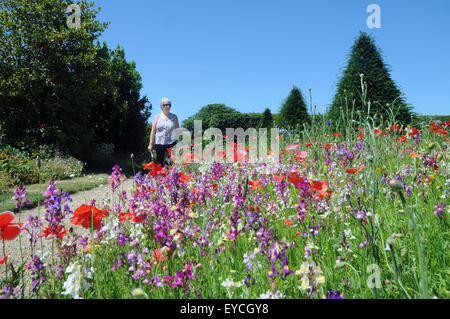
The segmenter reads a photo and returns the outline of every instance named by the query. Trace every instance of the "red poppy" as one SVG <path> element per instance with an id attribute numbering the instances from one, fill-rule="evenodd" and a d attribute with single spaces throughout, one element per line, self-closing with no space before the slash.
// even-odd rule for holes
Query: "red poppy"
<path id="1" fill-rule="evenodd" d="M 298 172 L 290 172 L 289 176 L 288 177 L 288 181 L 290 182 L 298 189 L 300 188 L 299 184 L 305 180 L 305 178 L 298 175 Z"/>
<path id="2" fill-rule="evenodd" d="M 285 219 L 284 224 L 289 225 L 287 226 L 292 227 L 292 221 L 289 219 Z"/>
<path id="3" fill-rule="evenodd" d="M 340 137 L 343 135 L 341 133 L 337 132 L 338 133 L 334 133 L 332 134 L 336 137 Z"/>
<path id="4" fill-rule="evenodd" d="M 304 143 L 305 146 L 309 148 L 310 147 L 311 147 L 313 143 Z"/>
<path id="5" fill-rule="evenodd" d="M 180 182 L 184 184 L 185 182 L 190 181 L 193 177 L 193 175 L 191 174 L 187 175 L 182 172 L 180 172 Z"/>
<path id="6" fill-rule="evenodd" d="M 68 230 L 63 227 L 65 226 L 59 225 L 56 230 L 57 231 L 52 232 L 50 229 L 50 227 L 45 227 L 42 232 L 43 233 L 38 235 L 39 238 L 46 237 L 51 236 L 49 235 L 55 236 L 58 238 L 63 238 L 68 232 Z"/>
<path id="7" fill-rule="evenodd" d="M 10 212 L 11 211 L 8 211 L 0 213 L 0 240 L 12 240 L 16 238 L 20 233 L 22 229 L 23 223 L 10 223 L 14 220 L 15 216 L 14 213 Z"/>
<path id="8" fill-rule="evenodd" d="M 249 181 L 248 183 L 251 187 L 251 189 L 260 188 L 262 188 L 261 183 L 261 181 Z"/>
<path id="9" fill-rule="evenodd" d="M 319 197 L 319 198 L 323 199 L 325 196 L 329 196 L 333 193 L 331 191 L 327 191 L 327 181 L 325 180 L 321 181 L 312 181 L 312 184 L 311 189 L 316 191 Z"/>
<path id="10" fill-rule="evenodd" d="M 142 214 L 132 214 L 133 218 L 132 217 L 132 222 L 137 223 L 142 223 L 142 222 L 145 218 L 146 217 L 145 214 L 141 213 Z"/>
<path id="11" fill-rule="evenodd" d="M 256 206 L 250 206 L 250 211 L 254 212 L 257 211 L 255 212 L 260 212 L 260 208 L 258 206 L 254 207 Z"/>
<path id="12" fill-rule="evenodd" d="M 402 135 L 399 137 L 395 137 L 393 138 L 401 142 L 405 142 L 407 139 L 406 135 Z"/>
<path id="13" fill-rule="evenodd" d="M 129 212 L 120 212 L 118 216 L 118 217 L 121 222 L 125 222 L 124 221 L 133 219 L 133 214 Z"/>
<path id="14" fill-rule="evenodd" d="M 299 149 L 300 145 L 296 144 L 291 144 L 293 143 L 289 144 L 288 144 L 285 149 L 286 152 L 289 153 L 292 151 L 297 151 Z"/>
<path id="15" fill-rule="evenodd" d="M 382 131 L 378 129 L 372 129 L 373 132 L 378 135 L 382 133 Z"/>
<path id="16" fill-rule="evenodd" d="M 415 136 L 420 134 L 421 133 L 420 130 L 414 129 L 416 128 L 411 128 L 411 131 L 407 134 L 410 136 Z"/>
<path id="17" fill-rule="evenodd" d="M 1 257 L 0 258 L 0 265 L 4 264 L 7 260 L 9 258 L 10 254 L 5 255 L 7 256 Z"/>
<path id="18" fill-rule="evenodd" d="M 395 124 L 390 127 L 390 131 L 392 132 L 397 129 L 398 129 L 398 125 L 399 126 L 397 123 Z"/>
<path id="19" fill-rule="evenodd" d="M 298 151 L 295 157 L 294 158 L 298 161 L 299 161 L 303 163 L 305 159 L 305 158 L 309 157 L 308 156 L 307 152 L 303 151 Z"/>
<path id="20" fill-rule="evenodd" d="M 107 210 L 100 210 L 93 206 L 82 205 L 76 209 L 73 215 L 75 216 L 71 218 L 71 222 L 75 225 L 80 225 L 85 228 L 89 229 L 91 225 L 91 221 L 93 221 L 94 229 L 100 229 L 102 222 L 102 218 L 106 217 L 107 213 Z"/>
<path id="21" fill-rule="evenodd" d="M 160 261 L 164 261 L 166 259 L 163 254 L 162 255 L 161 249 L 156 249 L 156 250 L 152 252 L 152 255 L 155 260 L 159 262 Z"/>
<path id="22" fill-rule="evenodd" d="M 364 169 L 364 165 L 362 165 L 358 168 L 351 168 L 346 170 L 347 173 L 352 174 L 353 174 Z"/>
<path id="23" fill-rule="evenodd" d="M 323 146 L 323 147 L 328 149 L 331 150 L 331 145 L 330 144 L 326 144 L 324 145 Z"/>
<path id="24" fill-rule="evenodd" d="M 144 168 L 144 169 L 151 170 L 148 174 L 156 178 L 159 175 L 163 175 L 161 176 L 165 177 L 168 171 L 164 166 L 164 168 L 160 165 L 153 162 L 149 162 L 151 163 L 146 163 L 142 164 Z"/>
<path id="25" fill-rule="evenodd" d="M 360 133 L 356 135 L 361 139 L 364 139 L 364 134 Z"/>
<path id="26" fill-rule="evenodd" d="M 272 178 L 275 180 L 281 181 L 284 180 L 286 176 L 284 175 L 277 175 Z"/>

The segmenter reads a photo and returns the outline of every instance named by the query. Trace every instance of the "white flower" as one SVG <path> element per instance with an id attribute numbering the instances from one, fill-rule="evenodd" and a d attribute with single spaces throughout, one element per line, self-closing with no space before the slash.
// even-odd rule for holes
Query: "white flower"
<path id="1" fill-rule="evenodd" d="M 243 280 L 238 282 L 235 282 L 228 278 L 220 284 L 222 285 L 222 286 L 228 289 L 232 288 L 236 288 L 240 287 L 244 284 Z"/>
<path id="2" fill-rule="evenodd" d="M 269 289 L 265 294 L 261 294 L 259 298 L 262 299 L 280 299 L 284 297 L 282 293 L 279 290 L 274 293 L 276 294 L 272 294 L 272 293 Z"/>
<path id="3" fill-rule="evenodd" d="M 72 263 L 64 272 L 70 274 L 67 279 L 64 283 L 63 287 L 64 291 L 61 293 L 65 295 L 70 295 L 76 299 L 80 299 L 80 291 L 82 288 L 86 289 L 90 287 L 90 283 L 85 279 L 92 279 L 92 275 L 95 270 L 91 267 L 90 269 L 86 268 L 81 269 L 81 266 L 76 263 Z"/>

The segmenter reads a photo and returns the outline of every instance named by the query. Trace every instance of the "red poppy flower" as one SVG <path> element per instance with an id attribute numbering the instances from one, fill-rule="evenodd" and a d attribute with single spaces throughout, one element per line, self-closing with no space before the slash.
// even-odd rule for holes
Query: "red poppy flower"
<path id="1" fill-rule="evenodd" d="M 313 143 L 304 143 L 305 146 L 309 148 L 310 147 L 311 147 Z"/>
<path id="2" fill-rule="evenodd" d="M 250 206 L 250 211 L 254 212 L 257 211 L 255 212 L 260 212 L 260 208 L 258 206 L 254 207 L 256 206 Z"/>
<path id="3" fill-rule="evenodd" d="M 405 142 L 407 139 L 406 135 L 402 135 L 399 137 L 395 137 L 393 138 L 401 142 Z"/>
<path id="4" fill-rule="evenodd" d="M 75 216 L 71 218 L 71 222 L 75 225 L 80 225 L 85 228 L 89 229 L 91 225 L 91 221 L 93 221 L 94 229 L 100 229 L 102 222 L 102 218 L 106 217 L 107 213 L 107 210 L 100 210 L 93 206 L 82 205 L 76 209 L 73 215 Z"/>
<path id="5" fill-rule="evenodd" d="M 364 139 L 364 134 L 360 133 L 356 135 L 361 139 Z"/>
<path id="6" fill-rule="evenodd" d="M 281 181 L 284 180 L 286 176 L 284 175 L 277 175 L 272 178 L 275 180 Z"/>
<path id="7" fill-rule="evenodd" d="M 261 183 L 261 181 L 249 181 L 248 183 L 251 187 L 251 189 L 260 188 L 262 188 Z"/>
<path id="8" fill-rule="evenodd" d="M 324 145 L 323 146 L 323 147 L 328 149 L 331 150 L 331 145 L 330 144 L 326 144 Z"/>
<path id="9" fill-rule="evenodd" d="M 299 184 L 305 180 L 305 178 L 298 175 L 298 172 L 290 172 L 289 176 L 288 177 L 288 181 L 290 182 L 298 189 L 300 188 Z"/>
<path id="10" fill-rule="evenodd" d="M 411 131 L 407 134 L 410 136 L 415 136 L 420 134 L 421 133 L 420 130 L 414 129 L 416 128 L 411 128 Z"/>
<path id="11" fill-rule="evenodd" d="M 358 168 L 351 168 L 346 170 L 347 173 L 352 174 L 353 174 L 364 169 L 365 168 L 363 164 Z"/>
<path id="12" fill-rule="evenodd" d="M 15 216 L 14 213 L 8 211 L 0 213 L 0 240 L 12 240 L 16 238 L 20 233 L 22 229 L 23 223 L 10 223 L 14 220 Z"/>
<path id="13" fill-rule="evenodd" d="M 133 218 L 132 217 L 132 222 L 137 223 L 142 223 L 142 222 L 145 218 L 145 214 L 141 214 L 143 213 L 139 214 L 132 214 Z"/>
<path id="14" fill-rule="evenodd" d="M 392 132 L 397 129 L 398 129 L 399 124 L 398 126 L 398 124 L 395 124 L 390 127 L 390 131 Z"/>
<path id="15" fill-rule="evenodd" d="M 58 238 L 63 238 L 68 232 L 68 230 L 63 227 L 65 226 L 59 225 L 54 233 L 50 229 L 50 227 L 45 227 L 42 232 L 43 233 L 38 235 L 39 238 L 46 237 L 51 236 L 49 235 L 55 236 Z"/>
<path id="16" fill-rule="evenodd" d="M 332 134 L 336 137 L 340 137 L 343 135 L 341 133 L 337 132 Z"/>
<path id="17" fill-rule="evenodd" d="M 133 214 L 129 212 L 120 212 L 118 216 L 118 217 L 121 222 L 125 222 L 124 221 L 133 219 Z"/>
<path id="18" fill-rule="evenodd" d="M 303 163 L 305 159 L 305 158 L 309 157 L 308 156 L 307 152 L 303 151 L 298 151 L 295 157 L 294 158 L 298 161 L 299 161 Z"/>
<path id="19" fill-rule="evenodd" d="M 155 260 L 159 262 L 160 261 L 164 261 L 166 259 L 163 254 L 162 255 L 161 249 L 156 249 L 156 250 L 152 252 L 152 255 Z"/>
<path id="20" fill-rule="evenodd" d="M 292 221 L 289 219 L 285 219 L 284 224 L 289 225 L 287 226 L 292 227 Z"/>
<path id="21" fill-rule="evenodd" d="M 333 193 L 331 191 L 327 191 L 327 181 L 325 180 L 321 181 L 312 181 L 312 184 L 311 189 L 316 191 L 319 197 L 319 198 L 323 199 L 325 196 L 329 196 Z"/>
<path id="22" fill-rule="evenodd" d="M 5 255 L 7 256 L 1 257 L 0 258 L 0 265 L 4 264 L 7 260 L 9 258 L 10 254 Z"/>

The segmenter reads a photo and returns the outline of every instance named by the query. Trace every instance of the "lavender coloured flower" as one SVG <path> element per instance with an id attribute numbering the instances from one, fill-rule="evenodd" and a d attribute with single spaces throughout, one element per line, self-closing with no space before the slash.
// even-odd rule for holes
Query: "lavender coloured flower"
<path id="1" fill-rule="evenodd" d="M 441 218 L 445 217 L 444 216 L 443 213 L 445 206 L 446 208 L 447 203 L 445 202 L 442 204 L 441 204 L 437 202 L 436 203 L 435 207 L 434 205 L 435 211 L 434 210 L 433 214 L 438 216 Z"/>
<path id="2" fill-rule="evenodd" d="M 329 290 L 326 292 L 325 299 L 345 299 L 345 295 L 340 292 L 340 291 Z"/>
<path id="3" fill-rule="evenodd" d="M 22 183 L 21 182 L 14 192 L 14 196 L 10 199 L 13 201 L 15 201 L 17 202 L 16 209 L 19 210 L 24 206 L 27 205 L 31 204 L 31 203 L 29 199 L 27 195 L 26 197 L 26 189 L 24 188 Z"/>

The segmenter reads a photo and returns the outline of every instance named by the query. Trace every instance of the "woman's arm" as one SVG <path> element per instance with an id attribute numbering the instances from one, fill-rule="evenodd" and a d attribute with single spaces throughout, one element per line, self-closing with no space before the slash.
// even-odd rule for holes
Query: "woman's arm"
<path id="1" fill-rule="evenodd" d="M 153 122 L 152 127 L 148 149 L 151 152 L 153 150 L 154 144 L 155 135 L 157 122 L 158 118 L 158 115 L 156 115 Z"/>
<path id="2" fill-rule="evenodd" d="M 175 114 L 175 129 L 179 128 L 179 123 L 178 118 Z"/>

